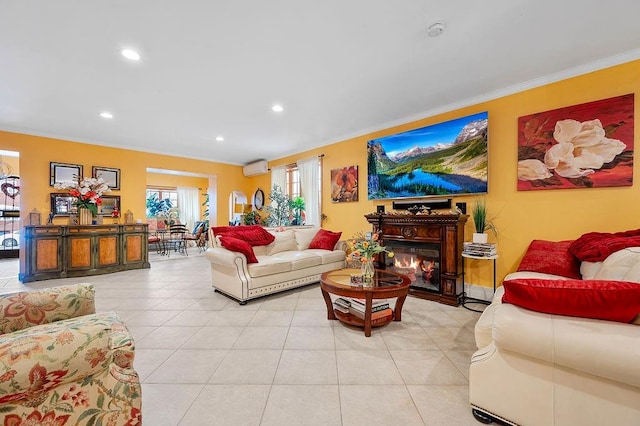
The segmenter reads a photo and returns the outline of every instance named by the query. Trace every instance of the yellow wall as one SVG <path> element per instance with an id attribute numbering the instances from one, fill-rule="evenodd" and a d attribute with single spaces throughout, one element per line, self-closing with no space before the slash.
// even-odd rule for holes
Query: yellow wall
<path id="1" fill-rule="evenodd" d="M 536 239 L 558 240 L 575 238 L 588 231 L 614 231 L 639 228 L 640 211 L 640 185 L 636 182 L 632 187 L 531 191 L 517 192 L 517 117 L 533 113 L 636 92 L 640 89 L 640 60 L 624 64 L 471 106 L 347 140 L 327 146 L 270 162 L 270 167 L 289 163 L 318 154 L 324 154 L 322 187 L 323 195 L 323 211 L 328 217 L 324 228 L 342 231 L 347 238 L 356 232 L 371 229 L 363 216 L 376 210 L 376 205 L 385 204 L 387 211 L 391 210 L 391 202 L 368 201 L 366 182 L 366 142 L 371 139 L 484 111 L 489 113 L 489 191 L 486 200 L 490 213 L 497 215 L 499 257 L 497 264 L 499 283 L 507 273 L 514 271 L 531 240 Z M 330 170 L 350 165 L 359 165 L 359 202 L 335 204 L 330 201 Z M 466 282 L 490 286 L 492 275 L 491 262 L 473 260 L 467 269 Z M 269 188 L 269 176 L 254 177 L 254 186 Z M 455 197 L 454 202 L 467 201 L 469 209 L 477 197 Z M 465 230 L 466 239 L 470 240 L 473 227 L 470 219 Z M 633 171 L 637 179 L 640 161 L 636 161 Z M 634 134 L 636 144 L 640 143 L 637 125 Z M 635 109 L 637 113 L 640 96 L 635 96 Z"/>
<path id="2" fill-rule="evenodd" d="M 101 166 L 121 169 L 121 191 L 111 191 L 108 195 L 121 195 L 122 211 L 131 210 L 136 218 L 144 220 L 147 179 L 146 168 L 155 168 L 217 176 L 217 197 L 212 198 L 218 200 L 210 207 L 218 213 L 216 223 L 226 224 L 228 220 L 227 206 L 229 194 L 234 190 L 249 191 L 248 183 L 239 166 L 211 162 L 86 144 L 50 138 L 0 131 L 0 148 L 20 152 L 21 188 L 21 213 L 23 221 L 34 207 L 40 210 L 45 218 L 50 210 L 50 192 L 59 192 L 49 185 L 50 179 L 50 162 L 72 163 L 82 165 L 84 176 L 90 176 L 92 166 Z M 56 219 L 56 223 L 66 223 L 66 218 Z"/>

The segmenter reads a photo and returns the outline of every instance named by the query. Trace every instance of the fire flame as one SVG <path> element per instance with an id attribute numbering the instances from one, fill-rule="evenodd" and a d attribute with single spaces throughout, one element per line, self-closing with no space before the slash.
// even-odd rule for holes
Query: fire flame
<path id="1" fill-rule="evenodd" d="M 413 256 L 396 256 L 394 260 L 394 268 L 402 271 L 411 278 L 412 282 L 416 279 L 415 275 L 418 270 L 422 271 L 422 277 L 426 282 L 430 282 L 433 277 L 435 265 L 435 260 L 423 260 L 416 258 Z"/>

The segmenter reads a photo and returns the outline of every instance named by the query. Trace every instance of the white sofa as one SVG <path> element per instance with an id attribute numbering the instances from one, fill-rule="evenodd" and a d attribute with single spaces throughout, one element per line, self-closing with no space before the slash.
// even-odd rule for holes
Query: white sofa
<path id="1" fill-rule="evenodd" d="M 346 256 L 344 241 L 338 241 L 333 250 L 309 249 L 309 245 L 320 228 L 299 227 L 281 231 L 269 230 L 276 238 L 270 245 L 252 247 L 259 263 L 248 263 L 246 255 L 223 248 L 220 240 L 212 231 L 210 240 L 213 246 L 207 250 L 206 255 L 211 264 L 213 287 L 218 291 L 232 297 L 245 305 L 248 300 L 312 283 L 318 282 L 322 273 L 333 270 L 344 268 Z"/>
<path id="2" fill-rule="evenodd" d="M 601 320 L 540 313 L 502 302 L 503 288 L 501 286 L 475 326 L 475 336 L 478 349 L 472 357 L 469 378 L 471 406 L 477 419 L 485 423 L 498 419 L 510 424 L 547 426 L 640 425 L 640 325 Z M 615 280 L 640 282 L 640 249 L 633 248 L 614 253 L 602 262 L 582 262 L 580 269 L 583 279 Z M 567 279 L 559 276 L 530 272 L 517 272 L 507 276 L 504 281 L 518 278 Z"/>

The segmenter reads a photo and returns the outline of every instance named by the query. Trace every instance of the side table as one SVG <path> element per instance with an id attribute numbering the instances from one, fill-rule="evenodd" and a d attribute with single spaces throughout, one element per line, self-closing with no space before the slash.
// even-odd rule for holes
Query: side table
<path id="1" fill-rule="evenodd" d="M 485 260 L 489 260 L 493 261 L 493 294 L 495 294 L 496 288 L 496 261 L 499 257 L 497 254 L 492 256 L 478 256 L 462 253 L 462 265 L 463 287 L 464 289 L 465 281 L 465 259 Z M 481 310 L 474 309 L 465 305 L 467 303 L 472 303 L 479 304 L 488 305 L 492 302 L 488 301 L 470 297 L 467 296 L 466 290 L 463 289 L 462 297 L 460 302 L 463 307 L 469 310 L 476 312 L 484 312 Z"/>

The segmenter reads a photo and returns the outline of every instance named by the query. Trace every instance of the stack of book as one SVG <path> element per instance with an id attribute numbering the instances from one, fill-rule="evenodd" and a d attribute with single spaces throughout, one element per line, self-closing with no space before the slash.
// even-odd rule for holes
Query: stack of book
<path id="1" fill-rule="evenodd" d="M 338 298 L 333 302 L 334 310 L 347 314 L 350 314 L 355 317 L 364 320 L 365 314 L 366 301 L 364 299 L 350 298 Z M 372 324 L 379 322 L 385 322 L 391 319 L 393 315 L 393 311 L 390 307 L 388 300 L 384 299 L 377 299 L 372 301 Z"/>
<path id="2" fill-rule="evenodd" d="M 334 309 L 338 311 L 343 313 L 348 314 L 350 313 L 349 309 L 351 304 L 349 299 L 341 298 L 337 298 L 333 303 Z"/>
<path id="3" fill-rule="evenodd" d="M 474 256 L 485 257 L 489 257 L 497 255 L 497 249 L 496 244 L 488 243 L 482 243 L 464 242 L 463 247 L 463 254 Z"/>

